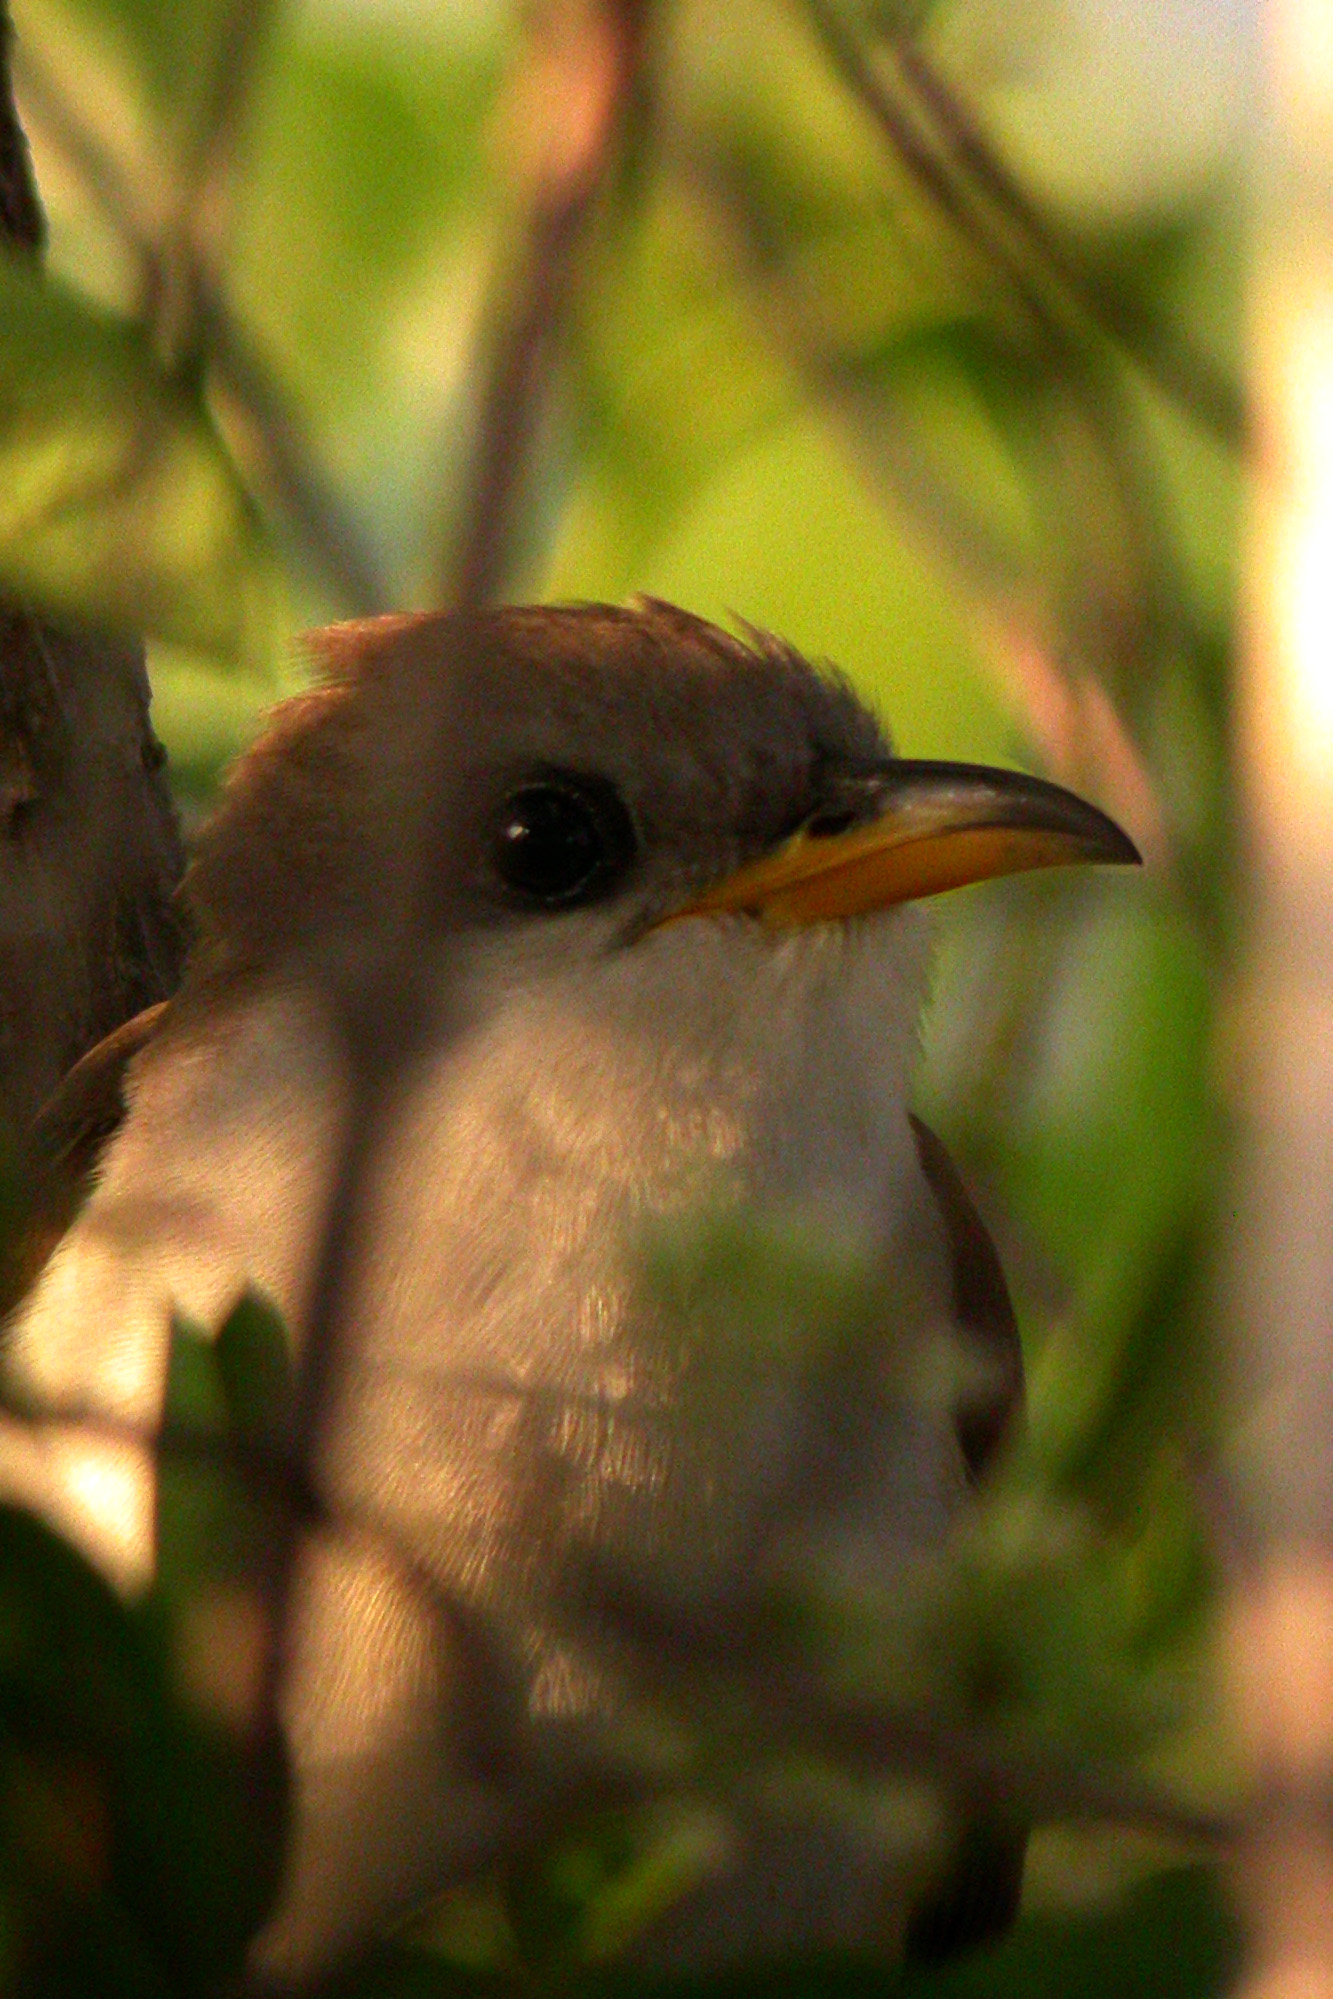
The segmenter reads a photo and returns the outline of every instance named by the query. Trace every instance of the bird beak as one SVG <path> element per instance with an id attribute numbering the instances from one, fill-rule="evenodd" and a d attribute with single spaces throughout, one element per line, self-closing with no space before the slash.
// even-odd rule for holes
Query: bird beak
<path id="1" fill-rule="evenodd" d="M 869 779 L 857 780 L 857 822 L 837 832 L 820 833 L 817 818 L 772 852 L 721 880 L 665 920 L 718 913 L 748 913 L 779 929 L 863 915 L 949 889 L 1025 870 L 1079 863 L 1138 864 L 1141 858 L 1132 841 L 1102 812 L 1057 785 L 1021 773 L 961 763 L 894 760 Z"/>

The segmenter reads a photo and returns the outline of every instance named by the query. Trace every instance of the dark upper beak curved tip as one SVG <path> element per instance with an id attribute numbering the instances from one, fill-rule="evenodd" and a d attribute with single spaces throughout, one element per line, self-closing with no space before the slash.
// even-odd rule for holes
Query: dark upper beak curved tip
<path id="1" fill-rule="evenodd" d="M 881 795 L 885 812 L 917 812 L 944 831 L 984 827 L 1041 835 L 1083 850 L 1080 857 L 1099 864 L 1142 866 L 1144 857 L 1130 836 L 1105 811 L 1059 784 L 1024 772 L 973 764 L 897 758 L 884 767 Z"/>
<path id="2" fill-rule="evenodd" d="M 821 807 L 792 839 L 708 889 L 665 920 L 688 915 L 749 913 L 779 927 L 852 917 L 1004 875 L 1066 865 L 1140 865 L 1142 857 L 1133 841 L 1106 813 L 1059 785 L 1021 772 L 972 764 L 890 758 L 880 765 L 832 777 Z"/>

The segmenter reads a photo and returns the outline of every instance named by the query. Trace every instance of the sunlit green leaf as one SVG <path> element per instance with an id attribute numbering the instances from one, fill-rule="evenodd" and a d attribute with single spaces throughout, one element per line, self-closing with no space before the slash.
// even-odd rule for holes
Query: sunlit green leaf
<path id="1" fill-rule="evenodd" d="M 0 583 L 57 612 L 178 640 L 224 655 L 238 654 L 262 634 L 267 595 L 262 554 L 254 517 L 195 393 L 161 373 L 145 336 L 133 326 L 102 317 L 16 259 L 0 260 Z"/>

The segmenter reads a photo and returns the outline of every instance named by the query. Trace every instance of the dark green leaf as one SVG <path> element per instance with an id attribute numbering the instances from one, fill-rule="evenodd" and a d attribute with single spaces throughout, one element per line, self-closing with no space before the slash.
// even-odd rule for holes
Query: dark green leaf
<path id="1" fill-rule="evenodd" d="M 53 1743 L 94 1754 L 116 1752 L 140 1726 L 153 1694 L 153 1666 L 124 1607 L 100 1575 L 71 1547 L 31 1515 L 11 1507 L 0 1507 L 0 1727 L 6 1736 L 38 1748 Z"/>
<path id="2" fill-rule="evenodd" d="M 708 1979 L 666 1979 L 623 1970 L 561 1976 L 559 1989 L 565 1999 L 1011 1999 L 1091 1999 L 1110 1992 L 1118 1999 L 1218 1999 L 1231 1988 L 1239 1958 L 1239 1930 L 1214 1871 L 1191 1867 L 1164 1874 L 1134 1892 L 1115 1910 L 1082 1917 L 1040 1917 L 1021 1922 L 1006 1943 L 934 1971 L 902 1972 L 845 1958 L 759 1966 Z M 463 1972 L 421 1951 L 384 1949 L 338 1980 L 327 1999 L 485 1999 L 507 1988 L 497 1976 Z"/>
<path id="3" fill-rule="evenodd" d="M 144 1735 L 123 1767 L 117 1795 L 116 1887 L 161 1960 L 183 1979 L 212 1981 L 240 1969 L 246 1946 L 274 1904 L 283 1868 L 289 1799 L 285 1754 L 277 1742 L 250 1748 L 174 1704 L 162 1711 L 156 1727 Z"/>
<path id="4" fill-rule="evenodd" d="M 215 1340 L 216 1363 L 232 1427 L 239 1437 L 277 1451 L 289 1440 L 293 1413 L 294 1384 L 289 1343 L 282 1318 L 275 1307 L 257 1293 L 247 1291 L 230 1313 Z"/>
<path id="5" fill-rule="evenodd" d="M 188 1434 L 209 1432 L 223 1435 L 229 1427 L 230 1413 L 215 1343 L 203 1329 L 178 1316 L 172 1318 L 164 1401 L 164 1421 L 167 1428 Z"/>

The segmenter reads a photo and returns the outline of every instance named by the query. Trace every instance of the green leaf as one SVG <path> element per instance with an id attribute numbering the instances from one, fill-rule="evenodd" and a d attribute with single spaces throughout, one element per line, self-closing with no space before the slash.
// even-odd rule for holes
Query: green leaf
<path id="1" fill-rule="evenodd" d="M 254 1489 L 253 1468 L 244 1462 L 241 1446 L 247 1441 L 235 1422 L 217 1341 L 204 1330 L 177 1317 L 172 1324 L 164 1411 L 166 1432 L 160 1455 L 156 1492 L 157 1589 L 163 1598 L 179 1607 L 222 1582 L 244 1582 L 269 1538 L 268 1494 Z M 246 1342 L 253 1337 L 242 1328 L 230 1354 L 231 1373 L 243 1377 Z"/>
<path id="2" fill-rule="evenodd" d="M 289 1779 L 280 1743 L 239 1744 L 220 1726 L 200 1718 L 176 1690 L 170 1635 L 173 1621 L 160 1590 L 139 1610 L 129 1611 L 81 1556 L 31 1515 L 0 1506 L 0 1970 L 5 1962 L 5 1928 L 16 1928 L 24 1992 L 154 1993 L 163 1988 L 145 1967 L 163 1964 L 191 1982 L 238 1971 L 246 1944 L 274 1902 L 283 1862 Z M 90 1938 L 103 1939 L 107 1982 L 84 1982 L 81 1968 L 96 1961 Z"/>
<path id="3" fill-rule="evenodd" d="M 0 257 L 0 588 L 92 624 L 165 638 L 231 657 L 259 645 L 268 611 L 264 560 L 255 517 L 194 386 L 164 374 L 141 327 L 103 315 L 17 257 Z"/>
<path id="4" fill-rule="evenodd" d="M 161 1650 L 169 1693 L 151 1727 L 139 1734 L 121 1776 L 117 1887 L 180 1977 L 213 1979 L 239 1970 L 248 1941 L 272 1906 L 282 1877 L 289 1776 L 279 1741 L 238 1739 L 224 1719 L 202 1708 L 183 1647 L 198 1647 L 211 1609 L 248 1593 L 259 1619 L 263 1608 L 253 1596 L 271 1538 L 270 1496 L 254 1489 L 253 1465 L 227 1445 L 273 1441 L 285 1425 L 291 1400 L 282 1323 L 269 1306 L 247 1293 L 215 1337 L 181 1319 L 173 1321 L 165 1398 L 166 1431 L 157 1479 L 157 1579 L 143 1621 Z M 248 1661 L 216 1650 L 207 1663 L 220 1684 L 248 1670 Z"/>
<path id="5" fill-rule="evenodd" d="M 878 1294 L 874 1267 L 860 1240 L 839 1240 L 835 1231 L 772 1224 L 761 1215 L 721 1207 L 683 1220 L 674 1217 L 647 1232 L 642 1247 L 644 1275 L 652 1292 L 677 1325 L 694 1322 L 702 1329 L 710 1356 L 721 1361 L 728 1354 L 745 1367 L 812 1362 L 874 1326 Z"/>
<path id="6" fill-rule="evenodd" d="M 172 1321 L 164 1410 L 166 1431 L 157 1480 L 158 1587 L 168 1598 L 184 1600 L 222 1581 L 241 1582 L 252 1576 L 271 1535 L 273 1484 L 255 1453 L 270 1453 L 275 1463 L 289 1438 L 294 1390 L 286 1334 L 278 1311 L 255 1293 L 244 1293 L 216 1335 L 177 1316 Z"/>
<path id="7" fill-rule="evenodd" d="M 1230 1989 L 1239 1965 L 1239 1930 L 1215 1871 L 1198 1867 L 1162 1874 L 1131 1895 L 1120 1908 L 1094 1917 L 1034 1919 L 1020 1925 L 1004 1946 L 932 1975 L 907 1975 L 901 1984 L 902 1999 L 1014 1999 L 1072 1999 L 1076 1996 L 1114 1990 L 1117 1999 L 1210 1999 Z"/>
<path id="8" fill-rule="evenodd" d="M 232 1576 L 242 1571 L 254 1537 L 248 1509 L 239 1498 L 234 1475 L 224 1460 L 230 1417 L 213 1343 L 205 1331 L 176 1316 L 171 1331 L 163 1412 L 165 1439 L 160 1452 L 156 1488 L 156 1591 L 179 1606 L 217 1577 L 220 1569 Z"/>
<path id="9" fill-rule="evenodd" d="M 115 1799 L 117 1826 L 115 1887 L 161 1958 L 183 1982 L 215 1984 L 219 1978 L 239 1972 L 249 1942 L 274 1906 L 282 1875 L 289 1808 L 289 1779 L 284 1750 L 277 1740 L 247 1746 L 173 1700 L 160 1711 L 155 1726 L 141 1736 L 122 1768 Z"/>
<path id="10" fill-rule="evenodd" d="M 123 1605 L 102 1577 L 78 1553 L 31 1514 L 0 1505 L 0 1732 L 36 1749 L 54 1743 L 92 1755 L 114 1752 L 141 1724 L 145 1706 L 152 1696 L 152 1664 Z"/>
<path id="11" fill-rule="evenodd" d="M 206 1330 L 179 1315 L 173 1315 L 170 1337 L 164 1397 L 164 1420 L 168 1428 L 191 1432 L 225 1433 L 229 1426 L 230 1412 L 214 1342 Z"/>
<path id="12" fill-rule="evenodd" d="M 251 1442 L 277 1450 L 287 1443 L 291 1432 L 295 1388 L 289 1343 L 282 1317 L 275 1307 L 257 1293 L 246 1291 L 218 1332 L 215 1344 L 216 1364 L 231 1423 L 236 1433 Z"/>

